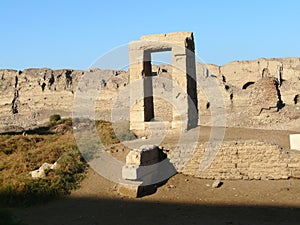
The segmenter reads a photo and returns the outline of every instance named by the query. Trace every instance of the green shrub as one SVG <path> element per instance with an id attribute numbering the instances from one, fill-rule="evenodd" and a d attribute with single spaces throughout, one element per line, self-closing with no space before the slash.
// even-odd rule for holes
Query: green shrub
<path id="1" fill-rule="evenodd" d="M 61 116 L 58 114 L 54 114 L 50 116 L 49 121 L 51 125 L 56 124 L 60 119 L 61 121 Z"/>
<path id="2" fill-rule="evenodd" d="M 116 136 L 117 136 L 120 141 L 128 141 L 136 139 L 136 135 L 131 131 L 130 132 L 129 128 L 122 126 L 117 126 L 115 129 Z"/>

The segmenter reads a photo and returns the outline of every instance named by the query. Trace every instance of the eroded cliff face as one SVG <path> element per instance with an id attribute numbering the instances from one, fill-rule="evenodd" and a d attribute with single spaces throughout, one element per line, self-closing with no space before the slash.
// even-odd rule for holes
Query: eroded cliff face
<path id="1" fill-rule="evenodd" d="M 226 107 L 227 119 L 228 126 L 252 127 L 270 129 L 293 129 L 300 130 L 300 108 L 297 100 L 300 92 L 300 58 L 284 58 L 282 59 L 261 59 L 249 61 L 238 61 L 232 62 L 223 66 L 210 65 L 206 65 L 209 72 L 206 75 L 207 79 L 214 78 L 218 80 L 219 86 L 222 90 L 223 95 Z M 200 112 L 204 117 L 210 115 L 205 96 L 200 92 L 199 104 Z M 202 120 L 201 124 L 209 124 L 209 116 L 207 120 Z"/>
<path id="2" fill-rule="evenodd" d="M 236 61 L 223 66 L 209 65 L 198 65 L 198 93 L 199 125 L 211 125 L 211 111 L 213 104 L 218 102 L 213 99 L 221 96 L 214 96 L 216 86 L 210 86 L 210 81 L 215 81 L 222 95 L 221 97 L 226 107 L 226 114 L 227 126 L 233 126 L 280 129 L 293 129 L 300 130 L 300 58 L 286 58 L 282 59 L 261 59 L 250 61 Z M 83 76 L 96 76 L 94 83 L 98 93 L 95 109 L 97 119 L 111 120 L 111 108 L 117 103 L 121 111 L 129 97 L 123 97 L 121 102 L 115 102 L 118 95 L 128 93 L 120 91 L 128 87 L 129 77 L 129 71 L 118 71 L 94 69 L 85 71 L 65 69 L 59 70 L 44 69 L 27 69 L 23 71 L 9 70 L 0 70 L 0 131 L 6 130 L 27 129 L 45 123 L 51 114 L 60 114 L 65 117 L 71 117 L 74 104 L 74 97 L 76 93 L 85 96 L 85 89 L 89 85 L 84 83 L 78 86 Z M 165 120 L 172 120 L 172 105 L 161 99 L 154 99 L 155 115 Z M 156 75 L 171 79 L 171 66 L 153 66 L 153 71 Z M 154 80 L 153 86 L 163 92 L 169 92 L 173 89 L 166 84 L 158 83 Z M 204 86 L 211 96 L 203 91 Z"/>
<path id="3" fill-rule="evenodd" d="M 99 69 L 86 71 L 64 69 L 60 70 L 53 70 L 46 68 L 41 69 L 27 69 L 23 71 L 9 70 L 0 70 L 0 107 L 1 111 L 0 120 L 0 128 L 6 130 L 25 129 L 45 123 L 48 119 L 50 115 L 57 113 L 65 117 L 71 117 L 73 108 L 74 95 L 78 88 L 78 84 L 83 75 L 87 73 L 93 73 L 97 74 L 100 70 Z M 120 85 L 114 79 L 107 81 L 99 79 L 99 87 L 105 86 L 115 92 L 117 85 Z M 114 71 L 103 71 L 108 74 L 108 76 L 116 72 Z M 100 96 L 105 99 L 104 95 Z M 108 92 L 106 96 L 109 98 Z M 104 110 L 106 107 L 102 107 Z"/>
<path id="4" fill-rule="evenodd" d="M 48 113 L 48 111 L 56 111 L 65 115 L 72 106 L 73 90 L 73 84 L 79 79 L 83 72 L 82 71 L 64 70 L 36 69 L 27 69 L 23 71 L 5 70 L 0 70 L 1 81 L 0 85 L 1 97 L 0 103 L 1 111 L 1 126 L 16 126 L 25 127 L 30 124 L 36 124 L 43 120 Z"/>

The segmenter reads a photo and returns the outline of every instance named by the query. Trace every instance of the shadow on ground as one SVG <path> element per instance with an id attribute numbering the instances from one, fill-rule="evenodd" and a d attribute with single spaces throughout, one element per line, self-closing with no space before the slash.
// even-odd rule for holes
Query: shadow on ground
<path id="1" fill-rule="evenodd" d="M 24 134 L 37 135 L 46 135 L 53 134 L 55 133 L 50 131 L 50 126 L 44 126 L 42 127 L 38 127 L 33 129 L 18 131 L 9 131 L 0 133 L 0 135 L 20 135 Z"/>
<path id="2" fill-rule="evenodd" d="M 294 207 L 258 206 L 224 205 L 214 205 L 171 203 L 152 202 L 141 199 L 134 200 L 124 199 L 115 200 L 91 198 L 66 198 L 68 199 L 54 201 L 44 205 L 15 210 L 16 214 L 28 225 L 51 225 L 55 224 L 60 225 L 75 225 L 79 224 L 96 225 L 115 225 L 119 224 L 130 225 L 136 224 L 141 225 L 152 225 L 165 224 L 179 225 L 186 224 L 190 225 L 194 224 L 215 225 L 247 225 L 253 224 L 257 225 L 282 224 L 286 225 L 293 224 L 299 224 L 300 218 L 300 208 Z"/>

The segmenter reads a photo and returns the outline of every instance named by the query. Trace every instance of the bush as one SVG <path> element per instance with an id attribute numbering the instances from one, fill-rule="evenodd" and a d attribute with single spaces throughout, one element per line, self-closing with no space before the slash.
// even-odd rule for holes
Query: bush
<path id="1" fill-rule="evenodd" d="M 60 119 L 61 121 L 61 116 L 58 114 L 54 114 L 50 116 L 49 121 L 51 125 L 56 124 Z"/>

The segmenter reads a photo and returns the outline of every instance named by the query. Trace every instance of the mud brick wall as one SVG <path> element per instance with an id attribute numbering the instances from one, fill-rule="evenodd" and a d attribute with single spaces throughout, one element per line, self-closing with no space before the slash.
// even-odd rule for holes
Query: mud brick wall
<path id="1" fill-rule="evenodd" d="M 271 179 L 277 179 L 300 178 L 300 152 L 288 150 L 284 150 L 275 145 L 251 140 L 249 141 L 242 141 L 236 142 L 232 141 L 223 143 L 215 158 L 211 164 L 206 170 L 202 171 L 199 169 L 199 165 L 202 159 L 205 148 L 205 144 L 199 144 L 192 157 L 179 172 L 184 174 L 206 179 L 247 179 L 245 180 L 252 179 L 262 180 Z M 182 151 L 186 151 L 183 148 Z"/>

